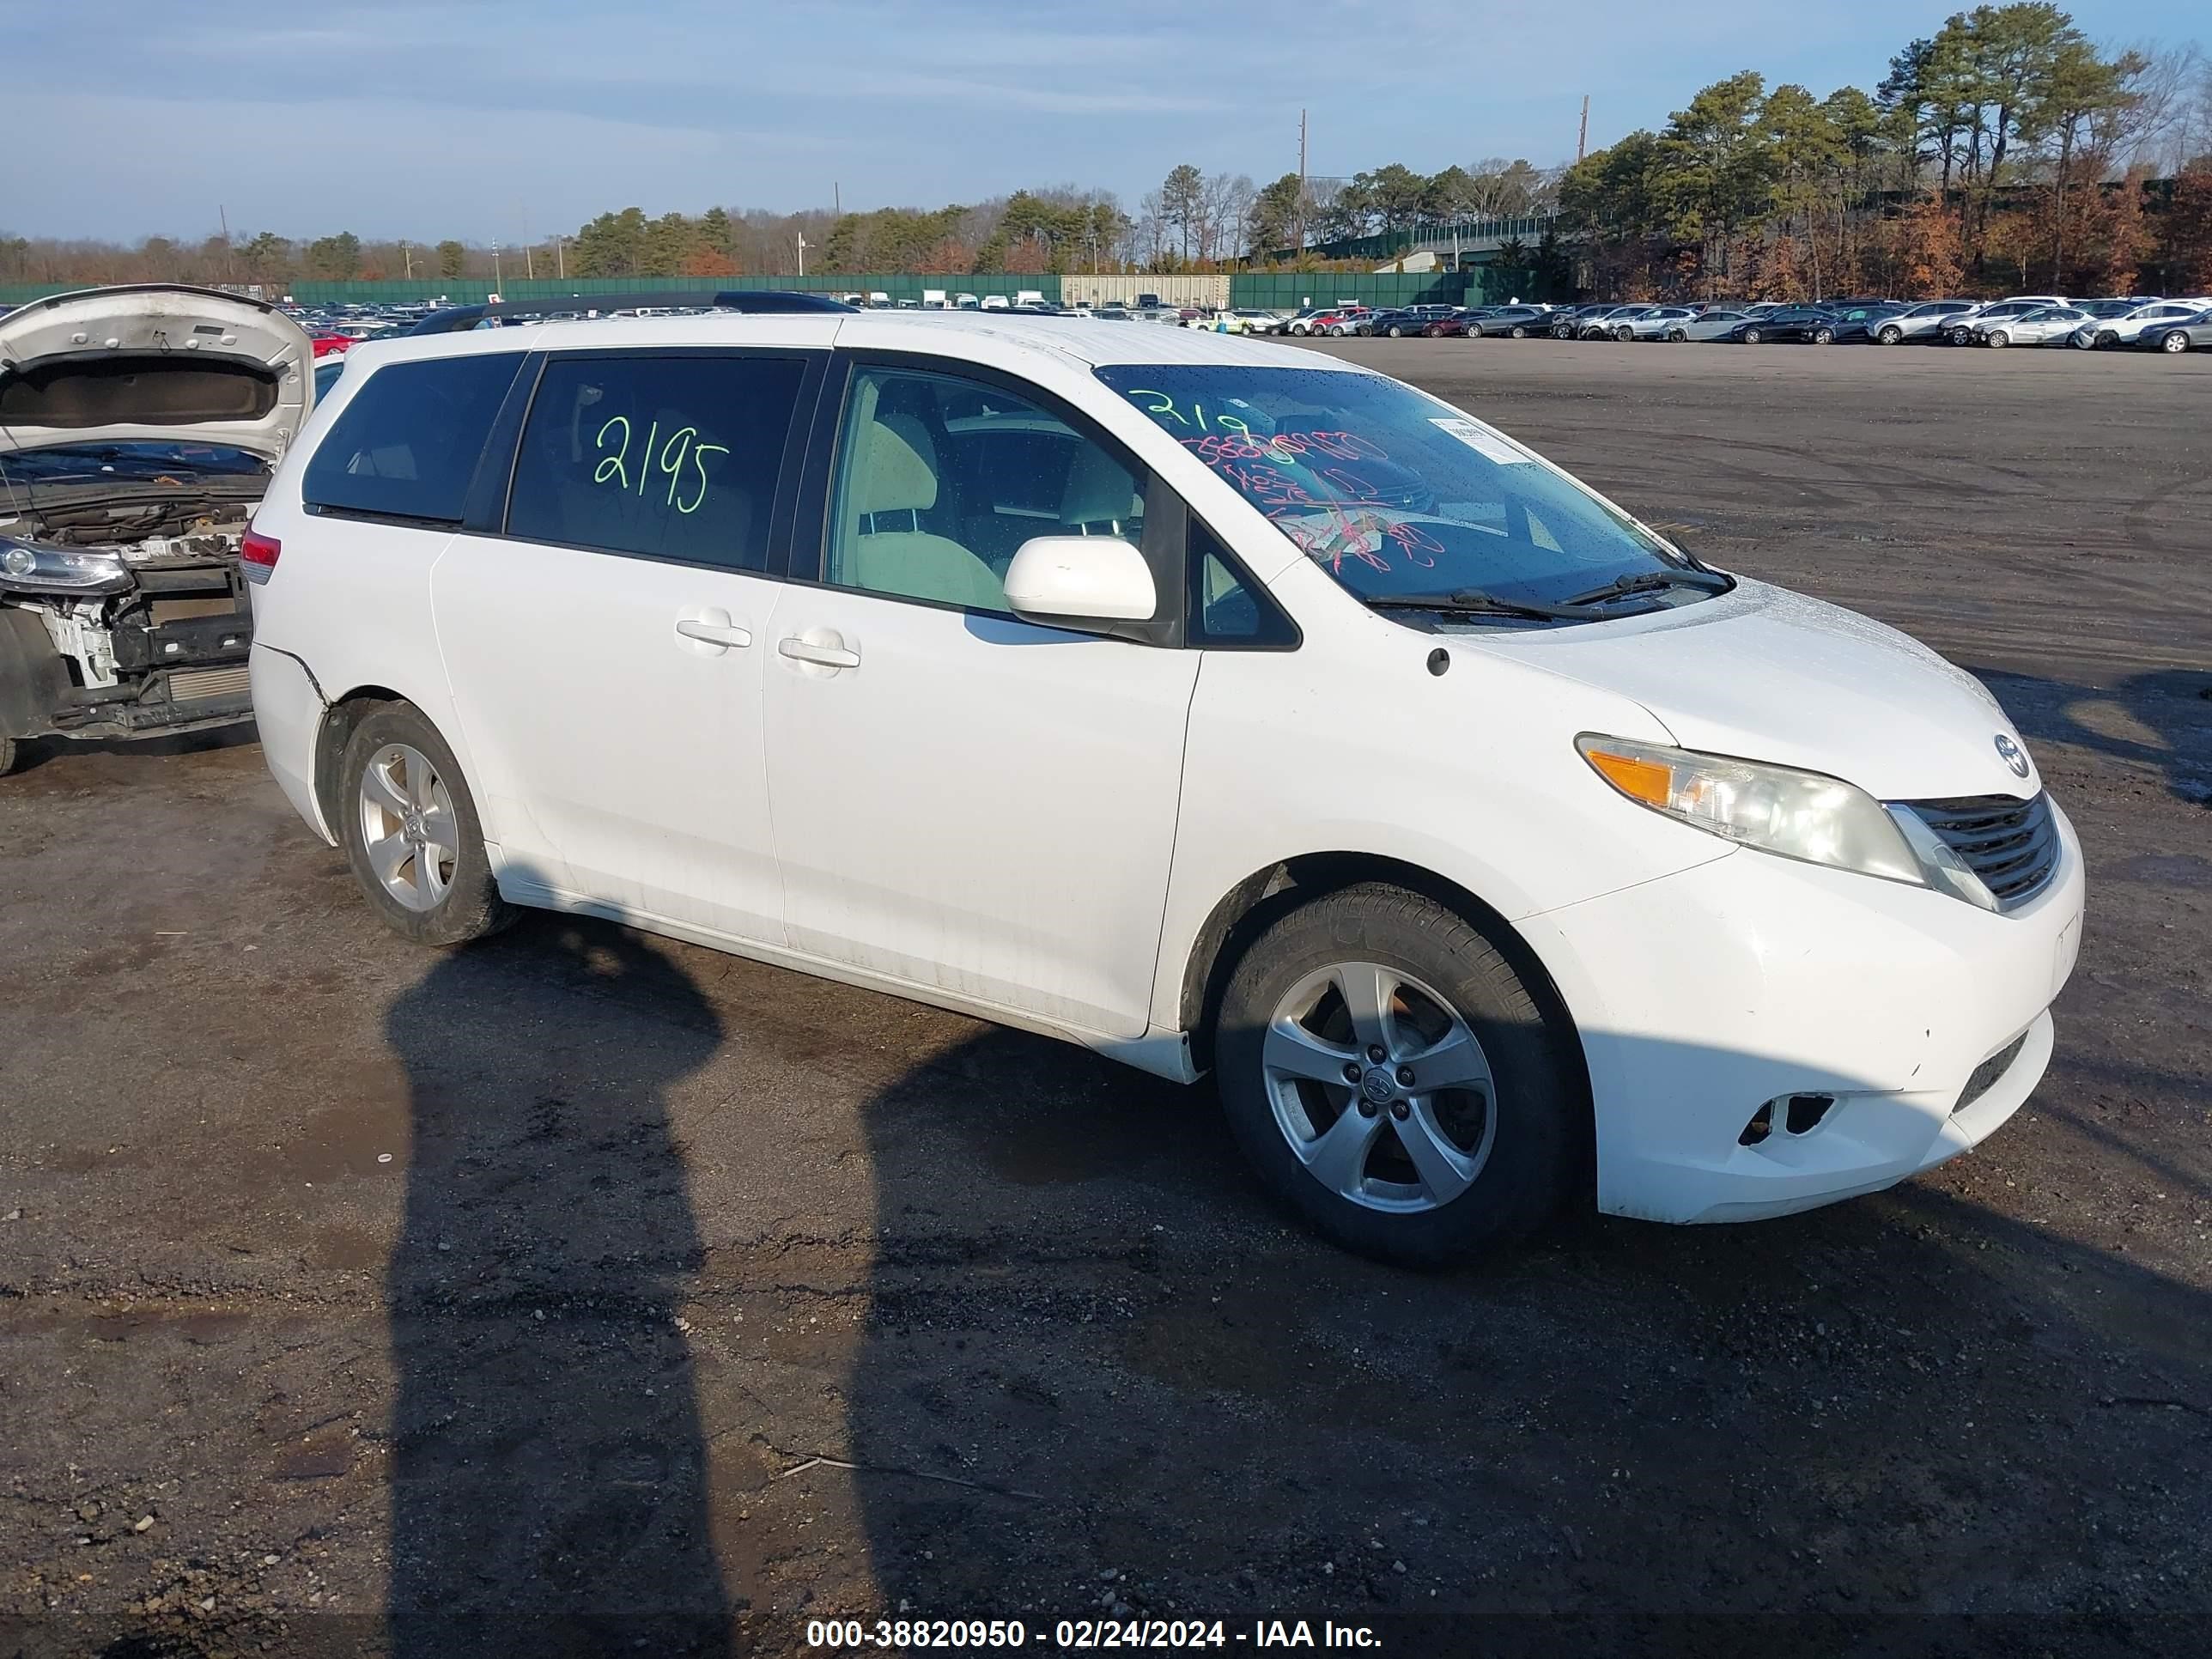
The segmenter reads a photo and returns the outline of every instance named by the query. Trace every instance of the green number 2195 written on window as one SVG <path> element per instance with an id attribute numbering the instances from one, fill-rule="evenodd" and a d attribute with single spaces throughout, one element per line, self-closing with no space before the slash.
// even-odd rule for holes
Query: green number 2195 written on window
<path id="1" fill-rule="evenodd" d="M 697 511 L 709 489 L 705 457 L 728 453 L 727 447 L 698 442 L 696 428 L 689 425 L 677 429 L 665 441 L 659 439 L 657 420 L 652 425 L 639 459 L 635 488 L 641 497 L 658 475 L 667 478 L 666 503 L 685 515 Z M 628 417 L 617 415 L 605 422 L 596 434 L 595 446 L 601 457 L 592 475 L 594 483 L 613 483 L 627 492 L 630 488 L 629 452 L 635 432 Z M 697 485 L 687 501 L 678 500 L 679 484 L 687 463 L 696 471 Z M 610 434 L 619 428 L 618 442 L 611 446 Z"/>

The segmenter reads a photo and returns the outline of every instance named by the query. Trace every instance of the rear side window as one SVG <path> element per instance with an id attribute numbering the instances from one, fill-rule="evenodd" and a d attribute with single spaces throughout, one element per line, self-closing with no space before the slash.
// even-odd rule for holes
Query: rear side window
<path id="1" fill-rule="evenodd" d="M 459 524 L 467 490 L 495 416 L 523 359 L 516 353 L 453 356 L 392 364 L 374 372 L 338 416 L 307 465 L 302 495 L 309 507 L 437 523 Z"/>
<path id="2" fill-rule="evenodd" d="M 805 368 L 799 357 L 641 353 L 634 356 L 555 357 L 541 375 L 518 458 L 506 529 L 512 537 L 754 571 L 768 568 L 769 526 L 783 453 Z"/>

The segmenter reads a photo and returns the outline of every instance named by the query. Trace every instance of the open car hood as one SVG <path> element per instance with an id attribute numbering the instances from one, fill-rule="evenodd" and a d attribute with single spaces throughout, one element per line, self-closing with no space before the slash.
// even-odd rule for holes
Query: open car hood
<path id="1" fill-rule="evenodd" d="M 82 290 L 28 303 L 0 319 L 0 454 L 57 446 L 138 441 L 167 441 L 229 446 L 277 460 L 306 420 L 314 398 L 311 342 L 298 325 L 271 305 L 237 295 L 179 285 L 149 284 Z"/>

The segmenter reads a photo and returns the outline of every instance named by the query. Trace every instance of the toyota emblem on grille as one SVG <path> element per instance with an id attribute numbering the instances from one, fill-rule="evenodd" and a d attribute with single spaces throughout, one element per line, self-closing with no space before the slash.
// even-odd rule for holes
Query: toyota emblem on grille
<path id="1" fill-rule="evenodd" d="M 2024 780 L 2030 775 L 2030 761 L 2022 748 L 2008 735 L 1999 733 L 1994 738 L 1994 745 L 1997 753 L 2014 775 Z"/>

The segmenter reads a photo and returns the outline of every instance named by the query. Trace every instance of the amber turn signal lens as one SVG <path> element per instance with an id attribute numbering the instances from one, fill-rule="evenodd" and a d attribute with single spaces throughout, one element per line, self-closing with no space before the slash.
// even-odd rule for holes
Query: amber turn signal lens
<path id="1" fill-rule="evenodd" d="M 1585 751 L 1587 762 L 1620 791 L 1635 799 L 1662 810 L 1670 805 L 1672 768 L 1660 763 L 1592 749 Z"/>

